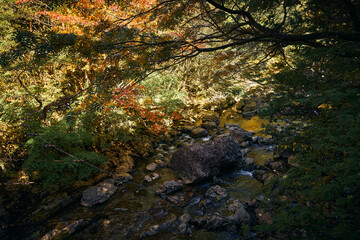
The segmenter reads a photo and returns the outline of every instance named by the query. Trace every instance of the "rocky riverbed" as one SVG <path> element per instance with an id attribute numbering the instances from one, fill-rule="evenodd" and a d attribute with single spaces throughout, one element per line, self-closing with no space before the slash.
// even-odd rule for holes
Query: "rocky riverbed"
<path id="1" fill-rule="evenodd" d="M 256 232 L 251 230 L 253 225 L 260 222 L 271 222 L 271 214 L 260 212 L 257 208 L 260 203 L 267 200 L 260 196 L 251 195 L 283 167 L 282 161 L 273 160 L 273 144 L 271 138 L 258 133 L 262 123 L 267 122 L 257 117 L 244 118 L 232 108 L 219 115 L 212 111 L 204 114 L 195 122 L 184 122 L 166 133 L 161 140 L 155 143 L 153 153 L 145 159 L 139 159 L 132 173 L 108 178 L 84 191 L 80 196 L 69 198 L 73 200 L 59 213 L 41 226 L 34 226 L 31 235 L 28 227 L 23 227 L 27 239 L 54 239 L 69 236 L 73 239 L 158 239 L 162 238 L 177 239 L 223 239 L 256 238 Z"/>

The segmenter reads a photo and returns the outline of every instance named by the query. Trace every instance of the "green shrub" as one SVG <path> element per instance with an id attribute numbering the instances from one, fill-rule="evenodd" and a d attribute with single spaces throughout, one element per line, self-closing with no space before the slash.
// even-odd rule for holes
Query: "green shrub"
<path id="1" fill-rule="evenodd" d="M 66 123 L 59 123 L 53 126 L 42 128 L 39 135 L 31 139 L 27 143 L 30 148 L 29 157 L 23 165 L 24 170 L 31 176 L 40 181 L 46 187 L 52 187 L 56 188 L 71 183 L 75 180 L 80 180 L 90 176 L 98 171 L 97 169 L 80 162 L 74 162 L 74 160 L 79 159 L 98 166 L 106 160 L 102 156 L 92 151 L 93 137 L 87 132 L 81 130 L 73 131 L 69 131 Z"/>

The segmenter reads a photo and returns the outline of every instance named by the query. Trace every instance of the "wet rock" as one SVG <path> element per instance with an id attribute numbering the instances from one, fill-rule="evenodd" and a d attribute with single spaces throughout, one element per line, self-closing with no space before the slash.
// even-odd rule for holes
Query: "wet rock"
<path id="1" fill-rule="evenodd" d="M 255 135 L 255 132 L 250 130 L 246 131 L 247 133 L 247 135 L 248 133 L 250 137 L 251 136 Z"/>
<path id="2" fill-rule="evenodd" d="M 242 142 L 246 141 L 250 139 L 250 134 L 246 131 L 241 129 L 239 130 L 234 130 L 230 131 L 230 134 L 233 139 L 238 142 Z"/>
<path id="3" fill-rule="evenodd" d="M 196 198 L 192 198 L 189 202 L 189 205 L 192 206 L 197 205 L 201 200 L 201 198 L 199 197 L 194 197 Z"/>
<path id="4" fill-rule="evenodd" d="M 274 163 L 274 160 L 270 158 L 269 158 L 265 160 L 264 164 L 266 167 L 270 167 L 271 164 Z"/>
<path id="5" fill-rule="evenodd" d="M 237 123 L 233 124 L 224 124 L 224 128 L 230 130 L 231 131 L 240 129 L 240 128 L 239 124 L 235 124 Z"/>
<path id="6" fill-rule="evenodd" d="M 165 165 L 163 161 L 161 160 L 155 160 L 155 162 L 157 166 L 162 168 L 166 166 Z"/>
<path id="7" fill-rule="evenodd" d="M 253 138 L 252 136 L 252 141 L 254 144 L 258 144 L 260 139 L 260 136 L 254 136 Z"/>
<path id="8" fill-rule="evenodd" d="M 182 178 L 187 184 L 206 179 L 218 175 L 222 170 L 233 169 L 243 166 L 243 161 L 242 156 L 240 151 L 241 145 L 232 139 L 228 133 L 215 137 L 213 141 L 205 143 L 195 143 L 189 146 L 182 147 L 175 152 L 172 157 L 170 163 L 170 167 L 174 169 L 178 176 Z"/>
<path id="9" fill-rule="evenodd" d="M 168 195 L 167 200 L 175 204 L 179 205 L 183 205 L 185 201 L 185 199 L 184 195 L 171 195 L 173 196 L 169 196 Z"/>
<path id="10" fill-rule="evenodd" d="M 157 153 L 157 157 L 160 158 L 164 158 L 165 156 L 163 155 L 167 153 L 165 151 L 163 152 L 164 154 L 159 153 L 158 155 Z"/>
<path id="11" fill-rule="evenodd" d="M 128 209 L 126 208 L 116 208 L 113 210 L 123 212 L 128 212 Z"/>
<path id="12" fill-rule="evenodd" d="M 92 207 L 93 205 L 105 202 L 107 200 L 116 192 L 117 188 L 116 186 L 108 182 L 104 182 L 102 183 L 101 183 L 96 186 L 91 187 L 83 192 L 83 195 L 81 201 L 81 205 L 88 207 Z"/>
<path id="13" fill-rule="evenodd" d="M 62 235 L 62 231 L 59 229 L 55 229 L 49 232 L 40 239 L 43 240 L 51 240 L 55 238 L 55 237 L 60 235 L 61 233 Z"/>
<path id="14" fill-rule="evenodd" d="M 171 194 L 176 192 L 182 190 L 183 186 L 183 184 L 181 182 L 172 180 L 173 181 L 167 181 L 163 183 L 157 191 L 157 193 Z"/>
<path id="15" fill-rule="evenodd" d="M 151 171 L 155 171 L 157 168 L 157 164 L 156 163 L 152 163 L 146 166 L 146 170 Z"/>
<path id="16" fill-rule="evenodd" d="M 182 223 L 178 226 L 178 232 L 181 234 L 187 235 L 191 235 L 193 231 L 193 226 L 189 225 L 191 226 L 186 225 L 188 224 Z"/>
<path id="17" fill-rule="evenodd" d="M 223 182 L 223 180 L 215 176 L 214 176 L 212 180 L 214 184 L 222 184 Z"/>
<path id="18" fill-rule="evenodd" d="M 205 220 L 206 224 L 205 227 L 210 230 L 215 230 L 224 229 L 224 228 L 227 223 L 227 222 L 226 218 L 220 217 L 222 216 L 218 213 L 213 214 L 215 215 L 209 215 L 205 216 Z"/>
<path id="19" fill-rule="evenodd" d="M 233 203 L 228 206 L 228 210 L 234 213 L 234 214 L 229 217 L 232 221 L 237 224 L 242 222 L 249 223 L 251 219 L 251 218 L 250 214 L 246 211 L 244 205 L 242 204 L 237 200 L 236 199 Z"/>
<path id="20" fill-rule="evenodd" d="M 281 161 L 277 161 L 277 162 L 270 163 L 270 166 L 273 170 L 280 171 L 283 169 L 283 163 Z"/>
<path id="21" fill-rule="evenodd" d="M 215 185 L 208 189 L 205 195 L 206 197 L 215 198 L 218 200 L 219 200 L 227 196 L 226 191 L 226 189 L 219 186 L 220 185 Z"/>
<path id="22" fill-rule="evenodd" d="M 153 181 L 152 177 L 151 177 L 148 175 L 146 175 L 143 180 L 145 182 L 149 183 Z"/>
<path id="23" fill-rule="evenodd" d="M 178 227 L 178 232 L 185 235 L 189 235 L 192 234 L 194 228 L 193 226 L 189 224 L 190 219 L 191 221 L 191 217 L 187 212 L 180 217 L 180 223 Z"/>
<path id="24" fill-rule="evenodd" d="M 251 144 L 249 141 L 244 141 L 246 142 L 242 142 L 241 145 L 242 147 L 247 148 L 252 145 Z"/>
<path id="25" fill-rule="evenodd" d="M 246 118 L 253 118 L 251 117 L 255 116 L 255 112 L 242 112 L 242 116 Z"/>
<path id="26" fill-rule="evenodd" d="M 242 156 L 246 156 L 250 151 L 250 148 L 247 148 L 239 150 L 241 151 Z"/>
<path id="27" fill-rule="evenodd" d="M 217 128 L 217 124 L 214 122 L 205 122 L 201 124 L 201 127 L 205 129 L 209 130 Z"/>
<path id="28" fill-rule="evenodd" d="M 128 173 L 117 173 L 119 174 L 115 174 L 115 185 L 120 185 L 124 183 L 127 183 L 133 180 L 133 177 Z"/>
<path id="29" fill-rule="evenodd" d="M 181 130 L 183 131 L 181 132 L 187 133 L 191 133 L 191 131 L 195 128 L 197 127 L 189 125 L 184 125 Z"/>
<path id="30" fill-rule="evenodd" d="M 187 213 L 184 213 L 180 218 L 180 222 L 182 223 L 186 223 L 186 224 L 191 220 L 191 216 Z"/>
<path id="31" fill-rule="evenodd" d="M 245 161 L 245 163 L 244 170 L 251 171 L 253 170 L 255 166 L 254 159 L 250 158 L 246 158 Z"/>
<path id="32" fill-rule="evenodd" d="M 203 123 L 208 122 L 214 122 L 216 124 L 216 128 L 220 123 L 220 120 L 218 114 L 214 113 L 212 114 L 207 114 L 203 116 L 202 117 L 201 119 Z"/>
<path id="33" fill-rule="evenodd" d="M 55 229 L 51 231 L 44 236 L 43 235 L 42 240 L 50 240 L 56 238 L 62 239 L 63 238 L 67 237 L 80 230 L 84 228 L 86 225 L 85 221 L 82 219 L 80 219 L 61 229 Z"/>
<path id="34" fill-rule="evenodd" d="M 262 138 L 261 144 L 266 144 L 267 145 L 271 143 L 272 141 L 272 137 L 270 136 L 271 137 L 266 137 Z"/>
<path id="35" fill-rule="evenodd" d="M 159 232 L 161 229 L 159 225 L 154 225 L 150 227 L 148 231 L 143 232 L 140 236 L 140 238 L 143 238 L 155 235 L 155 234 L 159 233 Z"/>
<path id="36" fill-rule="evenodd" d="M 169 135 L 171 137 L 177 137 L 180 133 L 181 132 L 174 130 L 176 129 L 170 129 L 172 130 L 167 130 L 169 131 L 165 132 L 165 135 Z"/>
<path id="37" fill-rule="evenodd" d="M 199 128 L 196 128 L 192 130 L 190 135 L 195 138 L 207 137 L 206 136 L 208 135 L 208 131 L 206 129 L 198 127 Z"/>
<path id="38" fill-rule="evenodd" d="M 153 181 L 154 180 L 155 180 L 159 178 L 161 176 L 157 173 L 152 173 L 151 177 Z"/>
<path id="39" fill-rule="evenodd" d="M 269 178 L 269 176 L 267 172 L 263 170 L 255 170 L 253 173 L 253 177 L 259 181 L 263 183 Z"/>

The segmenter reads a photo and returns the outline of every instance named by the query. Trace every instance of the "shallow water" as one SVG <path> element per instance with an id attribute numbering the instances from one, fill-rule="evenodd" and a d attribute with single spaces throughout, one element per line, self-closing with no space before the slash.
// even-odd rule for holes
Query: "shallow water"
<path id="1" fill-rule="evenodd" d="M 260 133 L 263 129 L 263 124 L 265 124 L 269 123 L 269 121 L 265 119 L 260 118 L 259 116 L 255 116 L 251 118 L 244 118 L 243 116 L 232 109 L 226 109 L 222 114 L 220 118 L 220 127 L 224 127 L 225 124 L 239 124 L 240 127 L 246 130 L 254 131 L 257 135 L 263 135 Z"/>
<path id="2" fill-rule="evenodd" d="M 142 161 L 138 161 L 134 171 L 132 172 L 133 182 L 144 185 L 146 189 L 140 187 L 130 183 L 119 186 L 117 192 L 109 200 L 102 204 L 89 208 L 83 207 L 78 203 L 61 214 L 61 218 L 57 218 L 52 220 L 71 219 L 78 219 L 86 217 L 93 220 L 95 222 L 77 234 L 72 235 L 71 239 L 139 239 L 142 232 L 147 231 L 152 225 L 160 225 L 172 218 L 177 218 L 188 211 L 191 215 L 202 214 L 197 207 L 201 202 L 205 201 L 204 194 L 210 186 L 210 182 L 192 186 L 185 186 L 184 191 L 175 195 L 183 197 L 186 202 L 190 203 L 186 207 L 182 208 L 163 200 L 153 192 L 157 190 L 163 182 L 177 179 L 175 173 L 170 168 L 158 168 L 155 172 L 159 174 L 160 178 L 150 183 L 143 183 L 144 176 L 151 173 L 145 170 L 146 165 L 160 158 L 157 156 Z M 252 177 L 251 172 L 241 171 L 231 173 L 227 173 L 220 177 L 222 183 L 218 184 L 227 189 L 228 198 L 237 199 L 244 203 L 254 192 L 263 185 Z M 216 239 L 228 240 L 239 239 L 239 236 L 223 231 L 211 231 L 194 229 L 192 236 L 186 236 L 172 232 L 161 232 L 145 239 L 164 239 L 175 240 L 190 239 L 209 240 Z M 224 112 L 220 120 L 220 125 L 237 123 L 246 130 L 251 130 L 257 133 L 262 130 L 262 125 L 268 121 L 255 116 L 251 119 L 245 119 L 231 110 Z M 272 151 L 271 147 L 260 147 L 253 145 L 247 157 L 253 158 L 256 164 L 263 164 L 265 160 L 272 157 Z M 56 227 L 56 224 L 44 225 L 44 229 L 39 230 L 39 236 L 44 235 L 47 231 Z M 178 140 L 182 143 L 191 143 L 195 141 L 187 136 L 183 136 Z M 225 214 L 227 210 L 215 205 L 212 210 Z M 172 146 L 166 146 L 170 153 L 174 151 L 177 143 Z M 169 156 L 163 156 L 163 161 L 169 160 Z M 205 138 L 200 141 L 209 141 L 211 138 Z M 98 220 L 94 220 L 96 216 L 98 216 Z"/>
<path id="3" fill-rule="evenodd" d="M 271 146 L 261 147 L 254 146 L 250 148 L 250 151 L 246 157 L 254 159 L 255 164 L 259 165 L 263 165 L 266 160 L 270 158 L 272 159 L 273 157 L 273 152 L 274 146 Z"/>

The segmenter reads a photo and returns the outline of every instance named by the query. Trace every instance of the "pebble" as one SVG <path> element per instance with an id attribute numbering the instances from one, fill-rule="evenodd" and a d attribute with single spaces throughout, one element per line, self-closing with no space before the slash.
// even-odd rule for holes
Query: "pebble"
<path id="1" fill-rule="evenodd" d="M 146 166 L 146 170 L 151 171 L 155 171 L 157 168 L 157 164 L 156 163 L 152 163 Z"/>

